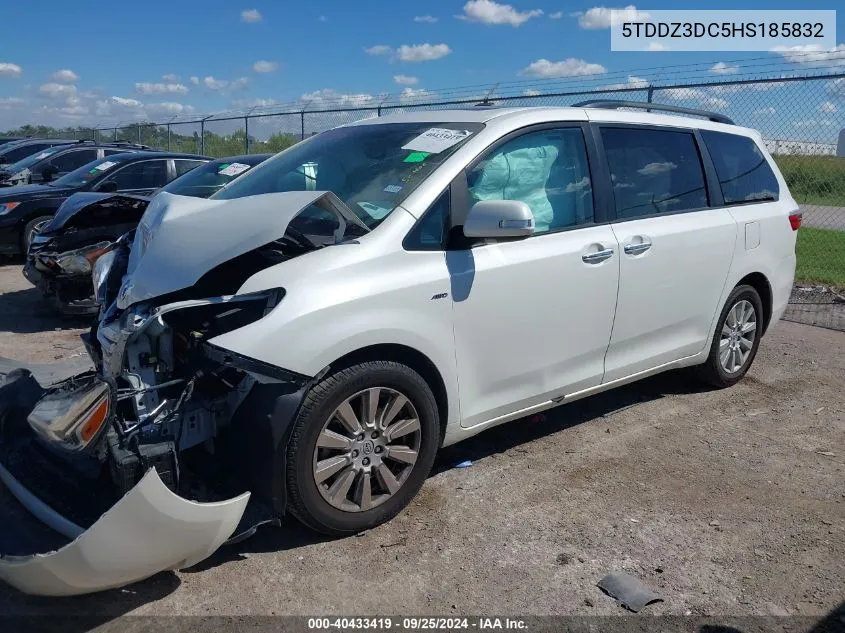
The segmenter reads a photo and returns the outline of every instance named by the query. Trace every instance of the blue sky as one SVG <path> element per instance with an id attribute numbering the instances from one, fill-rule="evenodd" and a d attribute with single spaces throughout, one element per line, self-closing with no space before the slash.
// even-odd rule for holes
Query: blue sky
<path id="1" fill-rule="evenodd" d="M 28 122 L 58 125 L 104 124 L 143 119 L 166 121 L 173 116 L 212 112 L 301 99 L 316 104 L 336 101 L 368 105 L 382 92 L 424 96 L 441 89 L 559 77 L 587 77 L 608 83 L 631 82 L 645 75 L 634 70 L 697 63 L 701 73 L 718 79 L 744 72 L 742 60 L 772 57 L 772 62 L 794 67 L 845 66 L 845 43 L 837 57 L 824 52 L 812 62 L 775 53 L 612 53 L 606 8 L 625 4 L 578 4 L 539 0 L 511 0 L 508 5 L 490 0 L 431 0 L 423 2 L 325 0 L 306 2 L 248 0 L 244 3 L 185 0 L 97 3 L 44 0 L 4 5 L 0 54 L 0 130 Z M 747 0 L 742 9 L 794 9 L 799 3 L 776 0 Z M 642 5 L 640 10 L 677 8 L 677 3 L 661 0 Z M 698 8 L 736 8 L 734 2 L 699 3 Z M 814 9 L 835 9 L 841 3 L 832 0 L 813 3 Z M 838 27 L 836 43 L 845 42 L 844 23 Z M 709 70 L 716 62 L 739 61 Z M 832 104 L 841 113 L 845 98 Z"/>

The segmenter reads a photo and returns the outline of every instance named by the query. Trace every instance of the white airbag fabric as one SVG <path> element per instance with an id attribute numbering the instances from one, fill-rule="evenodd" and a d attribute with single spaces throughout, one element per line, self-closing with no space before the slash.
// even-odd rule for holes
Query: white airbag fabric
<path id="1" fill-rule="evenodd" d="M 53 553 L 0 558 L 0 579 L 24 592 L 37 595 L 64 596 L 83 594 L 119 587 L 147 578 L 161 571 L 190 567 L 208 557 L 228 539 L 237 527 L 249 499 L 249 492 L 222 502 L 200 503 L 188 501 L 171 492 L 161 481 L 155 470 L 151 469 L 134 488 L 73 542 Z"/>

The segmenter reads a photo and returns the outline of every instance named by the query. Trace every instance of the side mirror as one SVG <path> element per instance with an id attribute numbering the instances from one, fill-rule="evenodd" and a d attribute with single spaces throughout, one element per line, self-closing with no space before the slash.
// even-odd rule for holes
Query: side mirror
<path id="1" fill-rule="evenodd" d="M 525 202 L 513 200 L 484 200 L 476 203 L 471 207 L 463 227 L 464 235 L 469 238 L 502 238 L 525 237 L 533 234 L 535 226 L 533 213 Z"/>
<path id="2" fill-rule="evenodd" d="M 58 170 L 55 166 L 51 165 L 46 165 L 42 170 L 42 180 L 45 182 L 49 182 L 55 177 L 58 172 Z"/>
<path id="3" fill-rule="evenodd" d="M 107 180 L 100 184 L 96 191 L 109 193 L 118 191 L 118 187 L 116 182 L 112 180 Z"/>

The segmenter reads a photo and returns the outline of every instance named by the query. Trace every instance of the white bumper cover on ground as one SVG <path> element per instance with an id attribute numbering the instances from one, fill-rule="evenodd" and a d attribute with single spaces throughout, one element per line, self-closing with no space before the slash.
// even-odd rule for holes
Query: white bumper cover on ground
<path id="1" fill-rule="evenodd" d="M 171 492 L 161 481 L 155 470 L 150 470 L 135 487 L 75 540 L 57 551 L 29 556 L 9 556 L 0 558 L 0 578 L 23 592 L 39 595 L 64 596 L 83 594 L 119 587 L 147 578 L 161 571 L 190 567 L 208 557 L 230 537 L 238 525 L 249 500 L 249 492 L 222 502 L 200 503 L 188 501 Z M 15 494 L 27 506 L 27 500 Z"/>

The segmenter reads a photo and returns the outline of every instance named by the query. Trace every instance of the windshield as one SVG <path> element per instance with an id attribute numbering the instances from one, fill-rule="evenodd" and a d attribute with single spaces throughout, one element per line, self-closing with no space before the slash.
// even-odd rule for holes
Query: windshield
<path id="1" fill-rule="evenodd" d="M 235 161 L 214 161 L 198 166 L 165 186 L 158 191 L 165 191 L 172 194 L 204 198 L 208 198 L 237 177 L 251 169 L 257 163 L 253 159 L 252 164 Z"/>
<path id="2" fill-rule="evenodd" d="M 332 191 L 352 209 L 370 229 L 376 226 L 466 140 L 484 127 L 479 123 L 457 123 L 407 122 L 403 123 L 367 124 L 329 130 L 291 147 L 264 163 L 213 196 L 217 199 L 230 199 L 266 193 L 313 190 L 318 191 Z"/>
<path id="3" fill-rule="evenodd" d="M 121 164 L 121 161 L 116 160 L 116 156 L 112 156 L 105 158 L 96 160 L 84 165 L 49 183 L 50 186 L 63 187 L 81 187 L 99 178 Z"/>
<path id="4" fill-rule="evenodd" d="M 47 148 L 30 156 L 28 156 L 6 167 L 8 171 L 15 173 L 24 169 L 30 168 L 42 160 L 49 157 L 63 148 L 57 147 L 53 147 L 51 148 Z"/>

